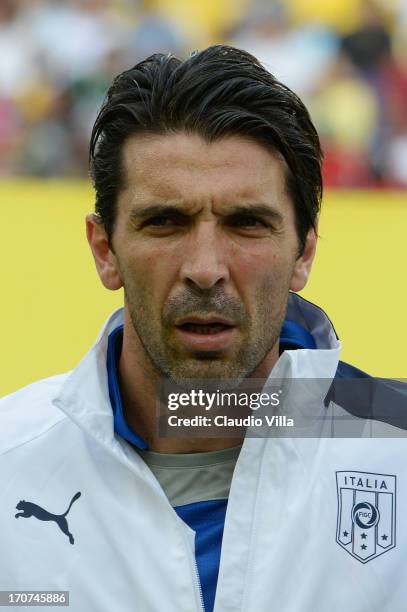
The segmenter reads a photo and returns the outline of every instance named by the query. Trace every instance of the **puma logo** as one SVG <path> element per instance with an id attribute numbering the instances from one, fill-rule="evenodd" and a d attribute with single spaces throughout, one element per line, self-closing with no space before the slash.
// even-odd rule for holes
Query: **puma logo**
<path id="1" fill-rule="evenodd" d="M 22 500 L 17 504 L 16 509 L 22 511 L 16 514 L 15 513 L 15 518 L 23 517 L 28 518 L 33 516 L 39 520 L 44 521 L 55 521 L 63 533 L 67 535 L 71 544 L 74 544 L 74 536 L 69 532 L 67 519 L 66 518 L 70 510 L 73 503 L 81 496 L 81 492 L 77 492 L 73 497 L 65 513 L 60 515 L 53 514 L 45 510 L 36 504 Z"/>

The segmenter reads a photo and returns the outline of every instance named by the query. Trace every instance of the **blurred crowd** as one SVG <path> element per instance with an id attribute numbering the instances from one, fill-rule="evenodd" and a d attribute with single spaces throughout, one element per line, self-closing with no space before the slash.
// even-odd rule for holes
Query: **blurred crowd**
<path id="1" fill-rule="evenodd" d="M 326 185 L 336 187 L 407 188 L 407 0 L 344 0 L 328 3 L 323 0 L 202 0 L 198 3 L 174 0 L 0 0 L 0 176 L 85 176 L 87 172 L 87 150 L 91 126 L 112 77 L 155 51 L 170 52 L 186 58 L 192 50 L 212 43 L 227 42 L 252 52 L 279 78 L 301 96 L 307 105 L 320 133 L 325 154 L 324 171 Z"/>

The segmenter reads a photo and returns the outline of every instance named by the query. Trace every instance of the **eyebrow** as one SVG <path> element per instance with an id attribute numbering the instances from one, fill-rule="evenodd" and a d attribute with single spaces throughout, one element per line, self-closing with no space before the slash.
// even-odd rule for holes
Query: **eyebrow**
<path id="1" fill-rule="evenodd" d="M 154 204 L 141 208 L 133 208 L 130 212 L 130 218 L 137 220 L 143 220 L 156 215 L 173 214 L 186 214 L 182 207 L 178 205 L 158 204 Z"/>
<path id="2" fill-rule="evenodd" d="M 283 223 L 283 215 L 276 209 L 264 204 L 243 204 L 238 205 L 234 205 L 227 209 L 227 212 L 220 216 L 228 217 L 242 215 L 255 215 L 269 218 L 279 223 Z M 135 208 L 130 211 L 130 218 L 141 221 L 157 215 L 175 214 L 189 216 L 189 214 L 182 205 L 174 204 L 153 204 L 140 208 Z"/>
<path id="3" fill-rule="evenodd" d="M 248 204 L 246 205 L 236 205 L 228 209 L 227 216 L 249 215 L 255 215 L 268 218 L 273 220 L 279 223 L 283 223 L 283 215 L 276 209 L 264 204 Z"/>

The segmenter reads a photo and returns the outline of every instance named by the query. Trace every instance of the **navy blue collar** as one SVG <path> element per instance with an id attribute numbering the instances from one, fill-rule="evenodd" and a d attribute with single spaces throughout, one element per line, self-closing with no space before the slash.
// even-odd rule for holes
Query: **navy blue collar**
<path id="1" fill-rule="evenodd" d="M 115 433 L 123 438 L 139 449 L 148 449 L 148 443 L 130 428 L 125 420 L 118 378 L 118 363 L 121 353 L 123 334 L 123 325 L 120 325 L 108 336 L 107 367 L 109 395 L 112 407 L 114 418 L 114 429 Z M 316 344 L 314 338 L 307 330 L 297 323 L 290 320 L 286 320 L 283 325 L 280 336 L 280 355 L 284 350 L 305 349 L 316 349 Z"/>
<path id="2" fill-rule="evenodd" d="M 311 333 L 295 321 L 286 319 L 280 333 L 280 354 L 286 350 L 307 349 L 315 349 L 316 345 L 315 341 Z"/>
<path id="3" fill-rule="evenodd" d="M 119 325 L 108 337 L 107 361 L 107 368 L 109 395 L 112 407 L 114 418 L 114 432 L 119 435 L 136 447 L 140 449 L 148 449 L 148 445 L 143 438 L 142 438 L 128 426 L 124 416 L 122 401 L 118 379 L 118 364 L 122 348 L 123 330 L 123 325 Z"/>

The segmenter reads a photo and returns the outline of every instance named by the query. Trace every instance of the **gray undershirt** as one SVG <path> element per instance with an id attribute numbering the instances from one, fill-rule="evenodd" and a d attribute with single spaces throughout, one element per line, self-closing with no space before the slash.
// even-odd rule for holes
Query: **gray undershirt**
<path id="1" fill-rule="evenodd" d="M 137 449 L 140 455 L 151 470 L 163 489 L 173 507 L 201 501 L 224 499 L 228 499 L 234 468 L 240 452 L 241 446 L 237 446 L 216 451 L 186 454 L 169 454 Z"/>

